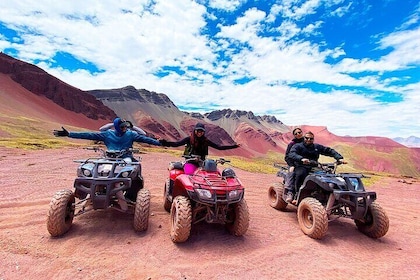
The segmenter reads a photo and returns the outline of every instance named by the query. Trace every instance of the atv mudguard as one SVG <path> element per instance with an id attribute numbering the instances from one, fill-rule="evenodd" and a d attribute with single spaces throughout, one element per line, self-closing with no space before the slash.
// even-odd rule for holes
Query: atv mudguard
<path id="1" fill-rule="evenodd" d="M 172 196 L 174 198 L 179 195 L 182 195 L 188 197 L 188 195 L 187 190 L 193 190 L 192 182 L 191 181 L 189 177 L 191 175 L 181 174 L 175 178 L 173 187 Z"/>
<path id="2" fill-rule="evenodd" d="M 175 181 L 178 176 L 182 174 L 184 174 L 184 170 L 182 169 L 172 169 L 171 171 L 170 169 L 169 176 L 172 181 Z"/>

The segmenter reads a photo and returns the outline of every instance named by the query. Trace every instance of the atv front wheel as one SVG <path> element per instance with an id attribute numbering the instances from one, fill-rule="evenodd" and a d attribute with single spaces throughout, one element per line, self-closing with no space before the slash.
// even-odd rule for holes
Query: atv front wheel
<path id="1" fill-rule="evenodd" d="M 372 202 L 372 203 L 368 208 L 368 210 L 363 220 L 355 220 L 355 223 L 359 231 L 372 238 L 376 239 L 384 236 L 387 232 L 389 228 L 389 220 L 383 208 L 376 202 Z"/>
<path id="2" fill-rule="evenodd" d="M 247 204 L 245 200 L 243 198 L 243 200 L 237 203 L 233 206 L 234 219 L 233 223 L 227 225 L 227 228 L 232 235 L 238 236 L 242 236 L 248 230 L 249 224 L 249 212 Z"/>
<path id="3" fill-rule="evenodd" d="M 173 200 L 170 213 L 171 219 L 171 226 L 170 235 L 173 242 L 178 243 L 185 242 L 189 237 L 191 231 L 192 217 L 192 209 L 190 201 L 187 197 L 183 196 L 176 196 Z"/>
<path id="4" fill-rule="evenodd" d="M 301 229 L 305 234 L 312 238 L 317 239 L 321 239 L 326 233 L 328 229 L 328 218 L 327 213 L 324 206 L 316 199 L 311 197 L 307 197 L 301 201 L 298 207 L 297 214 L 298 221 Z"/>
<path id="5" fill-rule="evenodd" d="M 50 202 L 48 215 L 47 222 L 47 229 L 51 236 L 56 237 L 61 235 L 67 232 L 71 228 L 75 210 L 75 198 L 74 193 L 70 190 L 61 190 L 56 193 Z"/>
<path id="6" fill-rule="evenodd" d="M 151 195 L 149 190 L 143 188 L 138 192 L 136 202 L 134 216 L 134 227 L 135 231 L 143 231 L 147 230 L 148 226 L 149 215 L 150 205 L 150 199 Z"/>
<path id="7" fill-rule="evenodd" d="M 170 212 L 172 202 L 168 199 L 170 187 L 170 184 L 173 184 L 173 181 L 168 178 L 165 183 L 164 189 L 164 193 L 163 197 L 164 201 L 164 209 L 168 212 Z"/>
<path id="8" fill-rule="evenodd" d="M 276 183 L 269 187 L 268 192 L 269 205 L 274 208 L 278 210 L 285 210 L 287 206 L 288 203 L 283 200 L 284 186 L 284 185 L 280 183 Z"/>

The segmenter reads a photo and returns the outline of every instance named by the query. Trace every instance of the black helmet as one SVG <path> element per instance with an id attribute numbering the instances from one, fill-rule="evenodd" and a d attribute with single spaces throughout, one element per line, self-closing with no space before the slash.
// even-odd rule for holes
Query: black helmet
<path id="1" fill-rule="evenodd" d="M 225 177 L 231 178 L 236 177 L 236 175 L 233 169 L 229 168 L 227 168 L 222 171 L 222 176 Z"/>
<path id="2" fill-rule="evenodd" d="M 195 130 L 201 130 L 205 132 L 205 128 L 203 123 L 197 123 L 194 129 Z"/>

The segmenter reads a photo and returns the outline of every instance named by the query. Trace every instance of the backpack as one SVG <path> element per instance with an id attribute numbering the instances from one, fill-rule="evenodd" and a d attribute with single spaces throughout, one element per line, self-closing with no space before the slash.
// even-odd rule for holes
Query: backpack
<path id="1" fill-rule="evenodd" d="M 191 155 L 192 151 L 192 147 L 191 143 L 187 143 L 189 144 L 185 144 L 185 148 L 183 154 L 184 155 Z"/>

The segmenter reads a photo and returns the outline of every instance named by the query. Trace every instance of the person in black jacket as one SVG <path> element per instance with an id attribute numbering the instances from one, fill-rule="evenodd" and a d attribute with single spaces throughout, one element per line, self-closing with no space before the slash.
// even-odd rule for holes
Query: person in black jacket
<path id="1" fill-rule="evenodd" d="M 295 191 L 299 189 L 312 167 L 309 165 L 311 160 L 314 161 L 318 161 L 320 155 L 332 157 L 338 161 L 345 163 L 343 156 L 333 149 L 319 144 L 314 143 L 314 135 L 311 131 L 304 133 L 304 138 L 303 142 L 293 145 L 290 151 L 289 156 L 293 161 L 295 165 L 295 186 L 294 193 L 290 194 L 293 199 Z M 289 192 L 287 195 L 289 201 Z"/>
<path id="2" fill-rule="evenodd" d="M 289 192 L 294 194 L 295 184 L 294 162 L 289 156 L 290 151 L 293 145 L 303 142 L 303 133 L 301 128 L 294 128 L 292 132 L 294 136 L 294 138 L 288 145 L 285 152 L 285 160 L 288 165 L 289 169 L 285 179 L 285 189 Z M 289 198 L 287 202 L 292 201 L 292 197 Z"/>
<path id="3" fill-rule="evenodd" d="M 205 128 L 203 123 L 197 123 L 193 131 L 190 136 L 188 136 L 183 139 L 179 141 L 173 142 L 168 141 L 164 139 L 159 140 L 162 146 L 171 147 L 178 147 L 186 144 L 186 148 L 184 152 L 185 155 L 199 155 L 203 161 L 208 154 L 208 147 L 214 148 L 218 150 L 225 150 L 237 148 L 241 145 L 236 144 L 234 145 L 222 146 L 218 145 L 210 140 L 205 136 Z"/>

